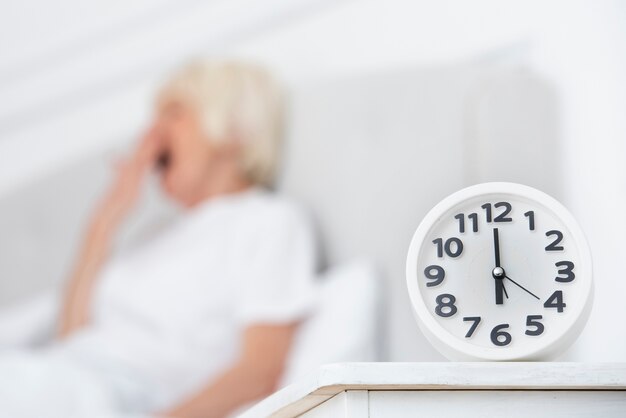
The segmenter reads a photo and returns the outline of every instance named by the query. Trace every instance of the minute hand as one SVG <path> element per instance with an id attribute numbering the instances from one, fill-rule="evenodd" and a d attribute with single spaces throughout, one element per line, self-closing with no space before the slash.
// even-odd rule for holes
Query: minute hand
<path id="1" fill-rule="evenodd" d="M 499 233 L 498 228 L 493 228 L 494 249 L 495 269 L 502 270 L 498 277 L 492 271 L 492 274 L 495 280 L 495 297 L 497 305 L 502 305 L 504 302 L 504 295 L 508 299 L 509 297 L 504 285 L 503 280 L 504 269 L 501 268 L 500 253 L 499 237 Z"/>
<path id="2" fill-rule="evenodd" d="M 528 290 L 524 287 L 509 277 L 507 276 L 504 277 L 509 280 L 517 286 L 529 294 L 534 297 L 538 300 L 540 300 L 540 298 L 533 293 Z"/>
<path id="3" fill-rule="evenodd" d="M 493 228 L 494 251 L 495 267 L 501 267 L 500 255 L 499 234 L 498 228 Z"/>

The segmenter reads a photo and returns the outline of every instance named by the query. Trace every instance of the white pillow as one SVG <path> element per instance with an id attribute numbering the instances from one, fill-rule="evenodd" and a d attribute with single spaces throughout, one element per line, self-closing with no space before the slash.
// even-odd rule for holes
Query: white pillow
<path id="1" fill-rule="evenodd" d="M 315 313 L 303 322 L 298 330 L 282 382 L 284 385 L 294 382 L 324 364 L 340 362 L 375 361 L 379 358 L 380 325 L 379 306 L 381 302 L 379 277 L 372 263 L 364 261 L 355 261 L 331 269 L 322 275 L 320 282 L 321 289 L 318 308 Z"/>

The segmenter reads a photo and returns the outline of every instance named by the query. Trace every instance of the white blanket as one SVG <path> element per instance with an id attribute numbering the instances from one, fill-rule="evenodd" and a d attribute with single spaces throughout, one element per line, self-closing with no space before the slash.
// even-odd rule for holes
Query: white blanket
<path id="1" fill-rule="evenodd" d="M 120 415 L 117 411 L 122 400 L 112 388 L 109 382 L 104 381 L 92 370 L 58 353 L 47 351 L 5 351 L 0 353 L 0 418 L 87 418 L 139 417 L 139 415 Z"/>

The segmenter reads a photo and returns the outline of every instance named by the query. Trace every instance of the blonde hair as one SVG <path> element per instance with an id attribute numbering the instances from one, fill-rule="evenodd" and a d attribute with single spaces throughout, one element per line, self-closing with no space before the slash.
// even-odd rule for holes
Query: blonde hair
<path id="1" fill-rule="evenodd" d="M 277 168 L 282 139 L 284 119 L 283 91 L 266 70 L 256 65 L 234 61 L 216 61 L 202 60 L 189 63 L 173 74 L 160 90 L 158 97 L 159 101 L 175 99 L 191 105 L 198 111 L 205 134 L 210 140 L 218 142 L 232 140 L 241 141 L 243 154 L 241 164 L 245 174 L 254 184 L 269 185 L 273 182 Z"/>

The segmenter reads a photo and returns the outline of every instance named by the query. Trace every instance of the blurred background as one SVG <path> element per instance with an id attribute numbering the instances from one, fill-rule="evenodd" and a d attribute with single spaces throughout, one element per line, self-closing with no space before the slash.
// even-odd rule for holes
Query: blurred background
<path id="1" fill-rule="evenodd" d="M 425 361 L 442 359 L 421 335 L 412 315 L 405 286 L 404 263 L 410 237 L 426 212 L 443 197 L 467 185 L 485 181 L 516 181 L 540 188 L 563 202 L 577 217 L 588 237 L 595 262 L 596 298 L 592 316 L 582 336 L 562 358 L 567 360 L 626 361 L 626 314 L 623 254 L 626 220 L 626 3 L 618 1 L 525 0 L 521 1 L 328 0 L 113 0 L 96 2 L 25 0 L 19 2 L 0 0 L 0 305 L 10 305 L 42 290 L 60 286 L 67 277 L 87 216 L 109 180 L 111 162 L 132 144 L 149 120 L 156 89 L 170 71 L 193 57 L 234 57 L 257 61 L 270 68 L 288 85 L 291 105 L 286 157 L 279 188 L 308 205 L 319 227 L 327 267 L 357 258 L 372 259 L 380 269 L 385 291 L 383 326 L 377 331 L 384 361 Z M 121 240 L 121 246 L 175 212 L 152 186 Z"/>

